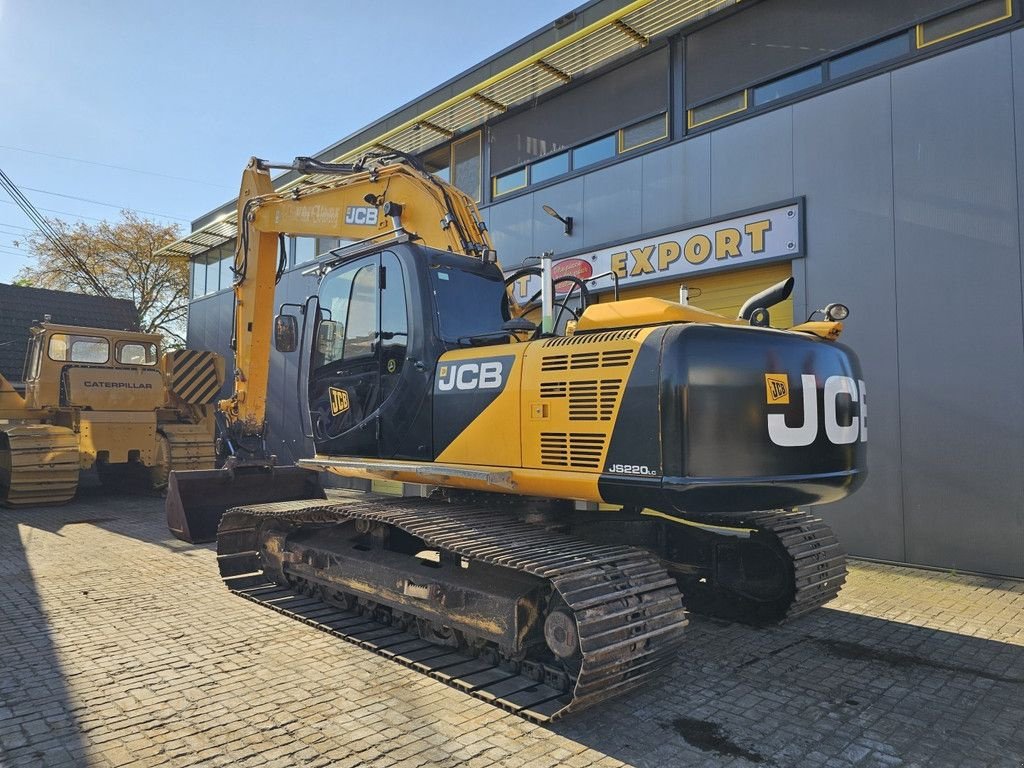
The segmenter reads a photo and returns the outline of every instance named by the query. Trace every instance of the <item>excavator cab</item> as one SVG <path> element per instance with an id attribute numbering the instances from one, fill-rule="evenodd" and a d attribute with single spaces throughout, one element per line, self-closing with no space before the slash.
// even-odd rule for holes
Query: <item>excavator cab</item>
<path id="1" fill-rule="evenodd" d="M 512 332 L 503 328 L 511 317 L 504 276 L 496 264 L 408 242 L 396 242 L 378 251 L 344 253 L 324 265 L 317 300 L 303 303 L 311 309 L 312 327 L 303 335 L 296 316 L 282 313 L 274 319 L 274 342 L 278 351 L 302 356 L 300 371 L 308 371 L 306 396 L 309 418 L 305 425 L 318 454 L 430 461 L 434 454 L 431 396 L 437 359 L 447 350 L 508 341 Z M 171 478 L 167 504 L 169 529 L 177 536 L 192 543 L 213 540 L 221 515 L 232 506 L 325 497 L 316 472 L 296 467 L 230 460 L 224 469 L 177 474 Z"/>

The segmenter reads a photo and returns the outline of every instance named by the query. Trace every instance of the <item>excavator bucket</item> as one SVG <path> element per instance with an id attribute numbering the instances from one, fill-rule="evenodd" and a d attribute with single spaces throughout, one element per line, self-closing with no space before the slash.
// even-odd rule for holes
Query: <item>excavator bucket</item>
<path id="1" fill-rule="evenodd" d="M 303 469 L 293 465 L 283 466 L 242 466 L 211 470 L 175 471 L 170 473 L 166 502 L 168 529 L 178 538 L 191 543 L 202 543 L 215 540 L 221 517 L 231 507 L 296 500 L 326 498 L 317 472 Z"/>

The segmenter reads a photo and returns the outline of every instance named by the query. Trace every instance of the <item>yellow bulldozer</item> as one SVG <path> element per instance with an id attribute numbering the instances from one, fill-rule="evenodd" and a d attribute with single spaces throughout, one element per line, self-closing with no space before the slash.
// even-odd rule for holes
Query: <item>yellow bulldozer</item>
<path id="1" fill-rule="evenodd" d="M 171 470 L 197 470 L 215 466 L 213 401 L 224 381 L 224 359 L 214 352 L 193 350 L 162 352 L 159 335 L 42 322 L 31 328 L 22 393 L 0 375 L 0 505 L 15 507 L 60 503 L 70 500 L 76 494 L 80 472 L 95 467 L 104 485 L 125 485 L 137 489 L 159 489 L 166 486 Z"/>

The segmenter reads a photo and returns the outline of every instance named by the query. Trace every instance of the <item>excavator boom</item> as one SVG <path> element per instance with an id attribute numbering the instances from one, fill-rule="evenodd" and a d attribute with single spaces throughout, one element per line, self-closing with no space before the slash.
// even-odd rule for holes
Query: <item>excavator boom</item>
<path id="1" fill-rule="evenodd" d="M 289 164 L 274 164 L 252 157 L 243 174 L 237 206 L 238 236 L 233 266 L 234 316 L 231 346 L 235 354 L 234 387 L 230 397 L 217 403 L 221 416 L 224 469 L 178 473 L 169 483 L 167 506 L 168 527 L 178 537 L 191 542 L 211 541 L 224 510 L 239 504 L 323 497 L 316 474 L 291 466 L 278 466 L 265 447 L 266 410 L 275 309 L 275 287 L 287 265 L 282 243 L 284 235 L 339 238 L 353 247 L 364 244 L 382 247 L 391 241 L 410 240 L 436 249 L 494 261 L 493 247 L 474 202 L 460 190 L 419 169 L 414 159 L 403 156 L 385 156 L 356 165 L 329 164 L 302 157 Z M 282 168 L 310 174 L 308 182 L 276 192 L 269 171 Z"/>

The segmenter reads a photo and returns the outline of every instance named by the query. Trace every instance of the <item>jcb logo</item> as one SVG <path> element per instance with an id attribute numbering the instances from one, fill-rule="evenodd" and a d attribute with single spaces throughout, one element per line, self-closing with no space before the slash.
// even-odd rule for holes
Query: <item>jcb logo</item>
<path id="1" fill-rule="evenodd" d="M 331 412 L 333 416 L 337 416 L 350 409 L 350 401 L 348 393 L 346 390 L 333 387 L 329 387 L 329 395 Z"/>
<path id="2" fill-rule="evenodd" d="M 378 222 L 378 208 L 370 206 L 349 206 L 346 208 L 345 223 L 355 225 L 376 225 Z"/>
<path id="3" fill-rule="evenodd" d="M 442 391 L 488 389 L 497 389 L 502 387 L 503 383 L 504 367 L 501 361 L 486 361 L 484 362 L 470 362 L 459 364 L 454 363 L 440 366 L 439 371 L 438 389 Z"/>
<path id="4" fill-rule="evenodd" d="M 823 390 L 825 434 L 830 442 L 839 445 L 852 444 L 858 440 L 867 442 L 867 420 L 866 387 L 863 381 L 844 376 L 832 376 L 826 379 Z M 800 426 L 787 426 L 785 413 L 769 413 L 767 417 L 769 437 L 774 444 L 785 447 L 798 447 L 810 445 L 816 440 L 819 432 L 816 377 L 811 374 L 802 374 L 801 379 L 803 394 L 803 420 Z M 768 405 L 789 403 L 788 377 L 784 374 L 765 374 Z M 840 396 L 846 396 L 853 402 L 859 404 L 859 414 L 850 416 L 850 424 L 839 424 L 838 403 Z"/>

